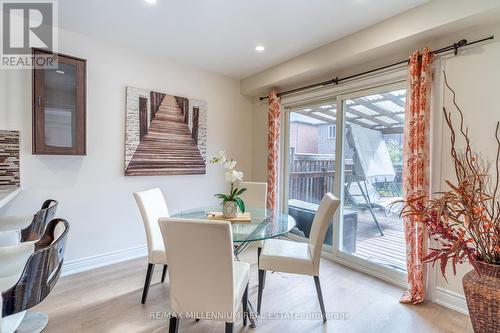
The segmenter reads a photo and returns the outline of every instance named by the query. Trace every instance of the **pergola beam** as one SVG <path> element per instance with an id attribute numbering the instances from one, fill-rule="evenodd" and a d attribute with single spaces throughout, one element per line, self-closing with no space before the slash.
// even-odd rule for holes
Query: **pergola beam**
<path id="1" fill-rule="evenodd" d="M 385 134 L 402 134 L 403 132 L 403 127 L 399 126 L 401 127 L 395 127 L 387 128 L 375 129 Z"/>
<path id="2" fill-rule="evenodd" d="M 336 120 L 335 120 L 315 114 L 311 112 L 297 111 L 297 113 L 301 114 L 314 119 L 326 122 L 330 124 L 336 124 Z"/>
<path id="3" fill-rule="evenodd" d="M 298 113 L 302 115 L 306 116 L 332 124 L 336 124 L 336 120 L 331 119 L 329 118 L 321 117 L 320 115 L 314 114 L 310 111 L 295 111 Z M 357 119 L 347 119 L 345 120 L 359 125 L 365 127 L 370 126 L 368 127 L 372 128 L 377 125 L 375 125 L 371 126 L 364 123 L 356 120 Z M 317 112 L 319 111 L 315 111 L 313 112 Z M 326 112 L 321 112 L 324 113 Z"/>
<path id="4" fill-rule="evenodd" d="M 396 114 L 383 108 L 376 105 L 371 102 L 360 101 L 356 100 L 354 104 L 349 105 L 350 108 L 356 105 L 360 105 L 365 107 L 375 112 L 379 113 L 379 115 L 373 115 L 371 116 L 365 115 L 365 117 L 369 117 L 371 121 L 372 120 L 374 120 L 370 118 L 376 118 L 379 116 L 386 116 L 394 120 L 398 122 L 396 123 L 401 123 L 401 121 L 397 116 Z M 390 127 L 394 125 L 395 124 L 389 124 L 384 122 L 386 125 Z M 384 100 L 380 100 L 376 102 L 383 101 Z"/>
<path id="5" fill-rule="evenodd" d="M 386 134 L 397 133 L 401 133 L 404 122 L 399 116 L 404 115 L 404 103 L 401 99 L 401 96 L 397 96 L 390 93 L 382 93 L 380 99 L 371 101 L 358 98 L 359 99 L 350 99 L 354 104 L 346 104 L 346 111 L 355 116 L 354 118 L 345 117 L 346 122 L 354 123 L 367 128 L 378 130 Z M 329 124 L 335 124 L 337 121 L 329 117 L 337 118 L 336 110 L 332 111 L 329 109 L 316 108 L 311 111 L 295 111 L 298 113 Z M 384 102 L 386 101 L 391 102 L 400 107 L 403 108 L 403 111 L 397 112 L 393 112 L 373 103 Z M 369 115 L 352 107 L 356 106 L 357 104 L 373 111 L 374 115 Z M 389 123 L 380 117 L 387 117 L 396 123 Z M 369 125 L 363 122 L 363 119 L 373 122 L 373 125 Z"/>
<path id="6" fill-rule="evenodd" d="M 406 95 L 397 95 L 397 96 L 390 93 L 382 93 L 384 94 L 380 94 L 385 98 L 390 100 L 395 103 L 399 106 L 403 108 L 405 107 L 405 102 L 402 101 L 401 98 L 404 97 L 406 98 Z"/>
<path id="7" fill-rule="evenodd" d="M 348 111 L 353 114 L 357 115 L 359 118 L 357 119 L 364 119 L 369 120 L 383 126 L 390 127 L 391 127 L 391 125 L 377 118 L 376 115 L 371 116 L 364 113 L 355 109 L 350 108 L 354 105 L 349 105 L 348 107 Z M 377 126 L 375 125 L 371 125 L 365 124 L 362 126 Z M 350 121 L 353 120 L 351 117 Z"/>

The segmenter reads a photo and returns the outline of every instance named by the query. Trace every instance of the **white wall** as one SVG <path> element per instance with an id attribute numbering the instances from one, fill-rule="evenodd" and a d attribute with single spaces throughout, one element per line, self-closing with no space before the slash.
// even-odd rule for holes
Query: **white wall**
<path id="1" fill-rule="evenodd" d="M 494 134 L 496 122 L 500 120 L 500 108 L 498 104 L 498 98 L 500 83 L 500 67 L 498 61 L 500 57 L 500 42 L 495 42 L 477 48 L 471 49 L 459 57 L 450 57 L 443 60 L 449 84 L 457 93 L 457 102 L 464 113 L 465 122 L 468 127 L 473 148 L 478 153 L 488 160 L 495 161 L 496 149 Z M 441 162 L 441 170 L 436 169 L 436 183 L 433 190 L 438 191 L 448 190 L 445 180 L 455 181 L 455 175 L 452 160 L 449 152 L 451 147 L 448 127 L 443 124 L 441 132 L 442 138 L 442 149 L 435 152 L 434 157 L 438 163 Z M 463 294 L 461 279 L 465 273 L 472 269 L 469 264 L 459 267 L 457 276 L 452 275 L 451 266 L 447 273 L 448 283 L 442 278 L 440 271 L 436 269 L 436 287 L 460 294 Z M 448 90 L 441 87 L 444 91 L 444 107 L 453 114 L 457 114 L 452 102 L 452 95 Z M 464 147 L 463 140 L 459 139 L 457 147 Z M 457 125 L 459 119 L 455 116 L 454 120 Z M 500 25 L 495 32 L 500 34 Z M 439 108 L 433 112 L 442 112 Z"/>
<path id="2" fill-rule="evenodd" d="M 87 153 L 87 157 L 31 156 L 31 79 L 29 71 L 2 71 L 0 75 L 8 80 L 8 109 L 0 108 L 0 116 L 8 120 L 0 122 L 0 127 L 20 128 L 22 132 L 21 174 L 24 191 L 7 207 L 0 214 L 11 214 L 35 212 L 45 198 L 54 198 L 60 201 L 60 208 L 57 215 L 68 219 L 71 225 L 66 257 L 69 261 L 145 245 L 145 235 L 132 192 L 157 186 L 164 191 L 171 211 L 217 203 L 212 194 L 222 191 L 225 187 L 223 172 L 218 166 L 207 165 L 207 175 L 191 176 L 136 177 L 124 177 L 125 99 L 125 89 L 127 85 L 206 100 L 208 104 L 208 157 L 215 155 L 220 149 L 224 149 L 239 162 L 238 166 L 246 173 L 247 179 L 251 177 L 252 126 L 251 115 L 251 103 L 240 94 L 238 81 L 205 71 L 179 65 L 147 56 L 72 32 L 60 31 L 60 52 L 87 59 L 88 77 L 87 102 Z"/>
<path id="3" fill-rule="evenodd" d="M 6 79 L 7 79 L 5 75 L 0 75 L 0 129 L 4 129 L 5 128 L 6 120 L 6 116 L 5 116 L 7 104 L 6 101 Z"/>
<path id="4" fill-rule="evenodd" d="M 268 107 L 267 100 L 260 102 L 255 102 L 253 106 L 252 120 L 254 132 L 253 141 L 252 164 L 252 171 L 253 181 L 261 181 L 266 182 L 268 174 L 267 167 L 268 148 L 267 144 L 268 138 L 267 139 L 268 116 Z"/>

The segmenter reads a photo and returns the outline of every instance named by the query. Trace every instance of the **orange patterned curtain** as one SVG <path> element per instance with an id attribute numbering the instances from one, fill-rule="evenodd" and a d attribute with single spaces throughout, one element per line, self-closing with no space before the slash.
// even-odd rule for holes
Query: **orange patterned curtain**
<path id="1" fill-rule="evenodd" d="M 408 200 L 417 197 L 423 197 L 422 201 L 429 197 L 429 132 L 430 110 L 430 89 L 431 75 L 430 66 L 432 62 L 432 56 L 426 47 L 421 55 L 417 50 L 411 56 L 409 60 L 408 89 L 405 117 L 403 161 L 403 187 L 404 199 Z M 424 241 L 425 233 L 424 226 L 420 223 L 418 216 L 409 216 L 404 218 L 408 277 L 409 288 L 399 302 L 414 304 L 423 301 L 425 293 L 424 281 L 425 267 L 423 262 L 424 252 Z"/>
<path id="2" fill-rule="evenodd" d="M 275 209 L 277 205 L 278 175 L 280 138 L 280 124 L 281 102 L 276 91 L 274 90 L 269 93 L 268 98 L 269 103 L 268 112 L 268 182 L 267 205 L 267 209 Z"/>

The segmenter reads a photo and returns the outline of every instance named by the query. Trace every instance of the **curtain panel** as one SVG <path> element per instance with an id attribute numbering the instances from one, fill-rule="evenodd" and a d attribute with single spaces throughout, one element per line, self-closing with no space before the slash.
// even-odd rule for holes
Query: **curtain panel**
<path id="1" fill-rule="evenodd" d="M 268 182 L 267 205 L 267 209 L 275 209 L 277 206 L 278 176 L 279 162 L 280 138 L 281 102 L 277 92 L 278 91 L 273 90 L 268 95 L 268 150 L 268 160 L 267 164 L 268 172 Z"/>
<path id="2" fill-rule="evenodd" d="M 409 58 L 408 89 L 405 113 L 404 143 L 403 154 L 403 190 L 404 200 L 421 197 L 423 201 L 429 199 L 429 159 L 430 95 L 431 91 L 430 87 L 432 76 L 430 67 L 434 58 L 426 47 L 422 53 L 415 51 Z M 404 218 L 408 280 L 409 288 L 399 301 L 403 303 L 416 304 L 424 300 L 425 294 L 425 287 L 424 283 L 425 267 L 423 260 L 425 250 L 424 246 L 425 232 L 424 227 L 418 216 L 408 216 Z"/>

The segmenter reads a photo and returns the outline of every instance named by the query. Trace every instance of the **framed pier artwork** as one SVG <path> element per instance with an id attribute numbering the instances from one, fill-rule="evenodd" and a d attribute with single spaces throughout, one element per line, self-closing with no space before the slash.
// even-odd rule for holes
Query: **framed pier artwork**
<path id="1" fill-rule="evenodd" d="M 207 107 L 207 102 L 184 97 L 175 96 L 160 92 L 141 89 L 132 87 L 126 87 L 126 127 L 125 150 L 125 176 L 192 175 L 206 173 Z"/>

